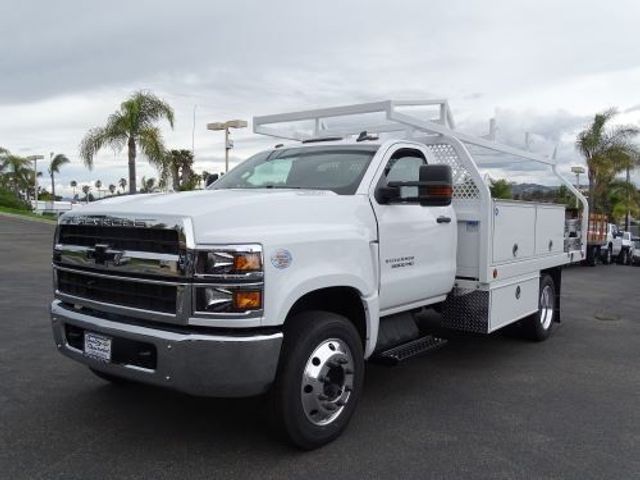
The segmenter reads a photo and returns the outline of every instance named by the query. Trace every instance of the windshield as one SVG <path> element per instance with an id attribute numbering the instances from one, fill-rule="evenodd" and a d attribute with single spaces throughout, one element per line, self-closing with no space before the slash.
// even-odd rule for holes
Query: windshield
<path id="1" fill-rule="evenodd" d="M 285 188 L 323 190 L 329 190 L 342 195 L 354 195 L 378 147 L 374 146 L 325 146 L 315 147 L 292 148 L 262 152 L 251 157 L 212 184 L 209 189 L 234 189 Z"/>

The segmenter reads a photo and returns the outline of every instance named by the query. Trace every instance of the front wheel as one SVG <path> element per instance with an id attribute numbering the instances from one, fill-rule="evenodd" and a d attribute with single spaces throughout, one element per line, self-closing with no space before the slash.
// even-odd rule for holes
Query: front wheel
<path id="1" fill-rule="evenodd" d="M 342 433 L 354 412 L 361 393 L 364 375 L 363 345 L 357 330 L 347 318 L 329 312 L 311 311 L 296 315 L 287 322 L 278 373 L 270 395 L 270 401 L 275 427 L 295 445 L 307 450 L 319 447 L 332 441 Z"/>

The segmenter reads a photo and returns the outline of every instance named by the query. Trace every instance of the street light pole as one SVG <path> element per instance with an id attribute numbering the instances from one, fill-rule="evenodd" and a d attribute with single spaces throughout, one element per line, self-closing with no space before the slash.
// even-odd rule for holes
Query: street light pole
<path id="1" fill-rule="evenodd" d="M 32 155 L 26 158 L 34 162 L 34 186 L 35 208 L 37 212 L 38 204 L 38 189 L 37 166 L 37 160 L 41 159 L 45 159 L 43 155 Z"/>
<path id="2" fill-rule="evenodd" d="M 225 122 L 215 122 L 207 124 L 207 129 L 214 131 L 225 131 L 225 173 L 227 173 L 229 168 L 229 152 L 233 147 L 233 142 L 230 138 L 230 128 L 245 128 L 249 124 L 245 121 L 236 119 L 237 120 L 229 120 Z"/>
<path id="3" fill-rule="evenodd" d="M 229 141 L 229 127 L 225 128 L 225 173 L 227 173 L 229 168 L 229 152 L 230 148 Z"/>

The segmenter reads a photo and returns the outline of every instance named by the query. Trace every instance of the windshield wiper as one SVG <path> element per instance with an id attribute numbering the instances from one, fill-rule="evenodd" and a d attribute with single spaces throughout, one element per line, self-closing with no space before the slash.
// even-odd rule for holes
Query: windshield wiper
<path id="1" fill-rule="evenodd" d="M 303 187 L 297 186 L 274 185 L 273 185 L 265 185 L 261 187 L 257 187 L 257 188 L 274 189 L 303 189 Z"/>

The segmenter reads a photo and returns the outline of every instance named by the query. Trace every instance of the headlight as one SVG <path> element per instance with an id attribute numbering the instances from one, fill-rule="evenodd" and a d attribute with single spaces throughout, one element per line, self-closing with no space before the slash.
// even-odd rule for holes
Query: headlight
<path id="1" fill-rule="evenodd" d="M 198 286 L 196 289 L 196 310 L 200 312 L 215 313 L 240 313 L 258 310 L 262 310 L 262 299 L 263 293 L 261 288 L 249 287 L 239 287 L 235 286 L 231 287 L 215 286 Z"/>
<path id="2" fill-rule="evenodd" d="M 259 315 L 263 307 L 263 254 L 261 245 L 251 244 L 249 245 L 227 245 L 214 247 L 209 250 L 198 250 L 196 260 L 196 275 L 198 282 L 194 284 L 194 313 L 208 314 L 224 316 L 225 314 L 238 315 L 249 317 Z"/>
<path id="3" fill-rule="evenodd" d="M 196 273 L 203 275 L 232 275 L 262 272 L 263 267 L 262 258 L 262 248 L 258 245 L 245 245 L 247 246 L 229 247 L 223 247 L 209 251 L 199 251 L 196 267 Z"/>

